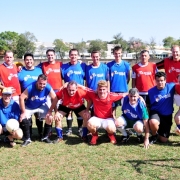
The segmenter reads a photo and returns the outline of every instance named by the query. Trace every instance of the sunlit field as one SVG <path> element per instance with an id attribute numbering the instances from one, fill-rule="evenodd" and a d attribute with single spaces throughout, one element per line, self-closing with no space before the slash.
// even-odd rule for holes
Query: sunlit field
<path id="1" fill-rule="evenodd" d="M 172 179 L 174 180 L 180 178 L 180 172 L 179 174 L 180 164 L 179 152 L 180 148 L 180 137 L 174 134 L 175 125 L 173 125 L 169 142 L 165 144 L 159 143 L 150 146 L 148 150 L 143 149 L 143 144 L 138 144 L 136 138 L 133 134 L 127 144 L 120 143 L 121 134 L 117 132 L 116 137 L 118 142 L 116 146 L 109 143 L 109 139 L 104 131 L 100 130 L 98 142 L 97 146 L 90 146 L 82 141 L 77 134 L 77 125 L 76 120 L 74 117 L 73 126 L 73 136 L 66 138 L 65 136 L 63 142 L 58 144 L 48 144 L 39 142 L 36 127 L 34 122 L 33 129 L 33 142 L 28 146 L 23 148 L 19 146 L 22 141 L 17 141 L 17 145 L 13 148 L 10 148 L 8 144 L 1 142 L 0 147 L 1 158 L 0 162 L 0 179 L 25 179 L 40 180 L 53 179 L 90 180 L 94 180 L 102 179 L 111 180 L 118 179 L 137 180 L 141 179 L 146 180 L 159 179 L 168 180 Z M 64 118 L 64 133 L 66 129 L 66 123 Z M 55 131 L 53 131 L 52 139 L 55 139 Z M 121 114 L 119 106 L 118 110 L 118 114 Z M 177 111 L 177 107 L 175 107 L 175 112 Z"/>

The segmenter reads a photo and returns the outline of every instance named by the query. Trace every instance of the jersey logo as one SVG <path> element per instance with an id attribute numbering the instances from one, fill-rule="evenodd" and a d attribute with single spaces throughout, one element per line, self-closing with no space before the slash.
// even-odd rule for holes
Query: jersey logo
<path id="1" fill-rule="evenodd" d="M 179 73 L 180 71 L 180 69 L 176 69 L 173 67 L 172 67 L 167 71 L 170 73 L 174 71 Z"/>
<path id="2" fill-rule="evenodd" d="M 48 74 L 52 72 L 56 73 L 60 73 L 60 69 L 56 69 L 48 68 L 46 72 L 46 74 Z"/>
<path id="3" fill-rule="evenodd" d="M 31 101 L 37 100 L 44 101 L 46 98 L 46 96 L 43 97 L 33 96 L 31 97 Z"/>
<path id="4" fill-rule="evenodd" d="M 139 71 L 138 76 L 142 75 L 149 76 L 147 75 L 152 75 L 152 72 L 147 72 Z"/>
<path id="5" fill-rule="evenodd" d="M 18 77 L 17 74 L 11 74 L 8 76 L 8 80 L 12 80 L 13 77 Z"/>
<path id="6" fill-rule="evenodd" d="M 162 99 L 166 99 L 172 96 L 171 95 L 170 93 L 168 94 L 161 96 L 163 95 L 159 95 L 155 96 L 155 101 L 158 102 Z"/>
<path id="7" fill-rule="evenodd" d="M 102 74 L 98 74 L 92 73 L 94 74 L 90 75 L 90 79 L 93 79 L 95 77 L 100 77 L 100 78 L 104 76 L 103 72 Z"/>
<path id="8" fill-rule="evenodd" d="M 121 72 L 115 71 L 111 73 L 112 78 L 114 75 L 125 76 L 125 72 Z"/>
<path id="9" fill-rule="evenodd" d="M 137 118 L 137 115 L 132 113 L 129 109 L 127 109 L 123 111 L 125 115 L 126 114 L 130 114 L 132 116 L 130 117 Z"/>
<path id="10" fill-rule="evenodd" d="M 33 76 L 27 75 L 24 77 L 24 81 L 27 81 L 29 79 L 37 80 L 38 76 Z"/>

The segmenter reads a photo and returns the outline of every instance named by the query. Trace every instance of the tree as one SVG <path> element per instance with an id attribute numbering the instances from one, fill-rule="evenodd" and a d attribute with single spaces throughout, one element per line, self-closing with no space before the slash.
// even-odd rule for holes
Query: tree
<path id="1" fill-rule="evenodd" d="M 86 42 L 82 41 L 83 42 L 76 43 L 74 44 L 74 48 L 78 49 L 79 53 L 80 53 L 84 54 L 87 50 L 87 47 Z"/>
<path id="2" fill-rule="evenodd" d="M 171 36 L 167 37 L 162 40 L 163 42 L 163 46 L 167 48 L 171 48 L 172 46 L 172 45 L 176 44 L 176 40 L 172 37 Z"/>
<path id="3" fill-rule="evenodd" d="M 66 53 L 69 49 L 69 47 L 60 39 L 55 39 L 53 43 L 55 46 L 55 51 L 59 53 L 61 59 L 63 59 L 65 55 L 65 51 Z"/>
<path id="4" fill-rule="evenodd" d="M 119 33 L 113 36 L 114 40 L 109 43 L 111 44 L 115 44 L 121 46 L 123 51 L 127 50 L 128 46 L 128 45 L 127 41 L 123 39 L 123 37 L 121 33 Z"/>
<path id="5" fill-rule="evenodd" d="M 43 58 L 43 54 L 45 49 L 45 47 L 42 43 L 38 48 L 40 56 L 41 56 L 41 60 Z"/>
<path id="6" fill-rule="evenodd" d="M 103 41 L 99 39 L 95 40 L 90 41 L 89 47 L 88 50 L 89 54 L 90 53 L 94 50 L 96 50 L 102 52 L 107 51 L 107 42 Z"/>
<path id="7" fill-rule="evenodd" d="M 156 52 L 155 51 L 156 41 L 155 43 L 155 38 L 151 37 L 150 40 L 150 42 L 148 44 L 149 48 L 152 52 L 152 56 L 154 59 L 155 55 Z"/>
<path id="8" fill-rule="evenodd" d="M 14 52 L 15 54 L 16 52 L 16 48 L 19 37 L 19 34 L 15 32 L 7 31 L 0 33 L 0 50 L 3 51 L 10 50 Z"/>
<path id="9" fill-rule="evenodd" d="M 146 44 L 142 42 L 142 40 L 138 38 L 131 37 L 129 41 L 129 49 L 128 47 L 129 52 L 135 52 L 136 54 L 136 59 L 138 59 L 138 54 L 139 56 L 140 51 L 146 48 Z"/>
<path id="10" fill-rule="evenodd" d="M 23 33 L 25 34 L 20 34 L 19 39 L 17 45 L 17 56 L 18 58 L 22 58 L 23 55 L 27 52 L 34 53 L 34 52 L 36 48 L 35 43 L 37 40 L 33 33 L 27 32 Z"/>

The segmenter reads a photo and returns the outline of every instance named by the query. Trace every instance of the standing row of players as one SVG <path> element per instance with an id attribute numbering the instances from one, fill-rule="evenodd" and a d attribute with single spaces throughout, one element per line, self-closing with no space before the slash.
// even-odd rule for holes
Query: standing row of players
<path id="1" fill-rule="evenodd" d="M 13 53 L 7 51 L 4 57 L 5 62 L 0 66 L 0 76 L 2 84 L 0 87 L 3 91 L 7 87 L 11 87 L 13 99 L 17 102 L 21 91 L 23 92 L 20 97 L 20 103 L 21 113 L 20 120 L 24 135 L 24 141 L 22 146 L 28 145 L 31 141 L 30 137 L 31 115 L 37 112 L 36 117 L 36 125 L 37 123 L 39 133 L 42 137 L 42 141 L 50 143 L 49 134 L 51 131 L 52 117 L 51 113 L 54 108 L 57 113 L 54 117 L 56 121 L 56 130 L 58 137 L 55 142 L 58 142 L 62 140 L 62 130 L 61 121 L 63 116 L 67 116 L 67 121 L 68 129 L 67 135 L 72 133 L 72 116 L 68 116 L 69 113 L 72 109 L 77 114 L 78 126 L 80 132 L 83 123 L 83 138 L 86 139 L 87 135 L 87 126 L 92 135 L 91 144 L 96 144 L 97 138 L 97 129 L 101 127 L 105 128 L 108 133 L 111 142 L 116 144 L 116 140 L 114 134 L 116 127 L 111 125 L 115 123 L 118 128 L 123 134 L 122 141 L 125 142 L 129 139 L 129 136 L 124 129 L 129 126 L 127 122 L 130 120 L 130 126 L 134 128 L 137 132 L 138 138 L 140 141 L 142 138 L 143 124 L 136 123 L 138 120 L 147 122 L 148 116 L 147 118 L 148 113 L 144 113 L 145 109 L 138 97 L 139 97 L 138 88 L 140 94 L 149 105 L 149 102 L 147 94 L 149 89 L 155 86 L 155 80 L 157 84 L 156 88 L 164 91 L 166 87 L 166 78 L 165 74 L 159 73 L 155 79 L 155 73 L 157 72 L 156 64 L 148 62 L 149 58 L 149 52 L 145 50 L 141 52 L 141 62 L 132 67 L 133 71 L 132 76 L 132 87 L 136 87 L 137 89 L 131 89 L 129 96 L 125 98 L 126 101 L 123 100 L 122 106 L 124 121 L 122 122 L 117 119 L 115 113 L 111 114 L 111 105 L 109 110 L 105 108 L 106 103 L 111 104 L 115 101 L 122 98 L 128 90 L 128 84 L 130 77 L 130 65 L 121 59 L 122 53 L 122 49 L 118 46 L 114 48 L 113 53 L 116 59 L 106 65 L 104 63 L 100 63 L 100 53 L 97 51 L 93 51 L 91 55 L 93 63 L 87 66 L 85 64 L 78 61 L 78 51 L 75 49 L 71 49 L 69 53 L 70 61 L 69 63 L 65 64 L 55 61 L 55 54 L 54 50 L 48 50 L 47 52 L 48 62 L 43 63 L 36 67 L 33 66 L 33 54 L 26 54 L 24 57 L 25 66 L 18 75 L 19 79 L 18 80 L 15 66 L 13 64 Z M 177 69 L 179 66 L 179 47 L 175 45 L 172 49 L 173 58 L 166 59 L 158 65 L 159 67 L 163 65 L 168 74 L 167 79 L 170 83 L 176 81 L 178 72 Z M 98 98 L 100 98 L 101 105 L 94 102 L 95 97 L 87 96 L 88 104 L 88 108 L 82 107 L 81 101 L 82 97 L 78 95 L 80 98 L 76 104 L 71 96 L 73 97 L 76 93 L 80 94 L 76 83 L 83 85 L 84 83 L 84 79 L 86 79 L 86 86 L 94 90 L 97 90 Z M 163 106 L 157 106 L 161 109 L 156 109 L 153 118 L 150 118 L 150 128 L 152 132 L 151 143 L 155 142 L 157 138 L 157 130 L 159 129 L 160 120 L 164 118 L 158 116 L 169 116 L 171 113 L 171 124 L 172 122 L 172 107 L 170 111 L 161 111 L 161 110 Z M 58 96 L 59 100 L 64 98 L 63 90 L 59 90 L 62 85 L 62 77 L 65 82 L 70 82 L 65 90 L 69 96 L 63 102 L 57 111 L 55 104 Z M 48 95 L 54 103 L 52 105 L 46 118 L 43 136 L 42 133 L 42 123 L 41 119 L 44 119 L 49 107 L 44 104 Z M 168 99 L 169 95 L 169 92 L 159 92 L 152 92 L 157 94 L 152 95 L 152 97 L 160 96 L 159 101 L 156 97 L 154 102 L 159 102 Z M 88 109 L 92 101 L 94 106 L 94 115 L 102 119 L 100 120 L 87 120 L 90 116 L 88 113 Z M 168 133 L 164 136 L 164 132 L 162 133 L 158 132 L 161 141 L 167 141 L 168 137 Z M 158 87 L 157 79 L 163 78 L 165 83 L 162 87 Z M 148 147 L 148 127 L 145 122 L 147 133 L 145 137 L 145 146 Z M 130 111 L 137 111 L 137 104 L 143 109 L 143 115 L 139 111 L 135 114 Z M 133 105 L 133 102 L 130 107 L 125 107 L 134 96 L 135 100 Z M 2 127 L 2 132 L 5 131 L 5 124 L 1 123 Z M 111 118 L 111 123 L 101 120 Z M 109 90 L 116 93 L 122 93 L 118 95 L 112 93 L 108 93 Z M 166 130 L 171 128 L 166 126 L 160 129 Z M 41 75 L 36 82 L 37 76 L 43 73 L 47 76 Z M 115 108 L 120 102 L 116 101 L 114 106 Z M 154 103 L 151 99 L 150 104 L 154 106 Z M 166 103 L 171 107 L 172 103 Z M 21 89 L 20 91 L 19 81 L 21 85 Z M 86 92 L 91 92 L 87 88 Z M 100 86 L 97 85 L 100 80 Z M 173 98 L 173 92 L 170 97 Z M 170 60 L 170 64 L 166 62 Z M 8 95 L 4 91 L 4 95 Z M 55 93 L 53 92 L 57 92 L 57 98 Z M 82 98 L 86 98 L 84 94 Z M 166 118 L 170 120 L 170 116 Z M 84 118 L 84 125 L 82 119 L 82 118 Z M 131 115 L 132 119 L 128 116 Z M 137 129 L 136 126 L 141 128 Z M 51 85 L 50 87 L 47 82 Z M 170 76 L 174 78 L 169 78 Z"/>

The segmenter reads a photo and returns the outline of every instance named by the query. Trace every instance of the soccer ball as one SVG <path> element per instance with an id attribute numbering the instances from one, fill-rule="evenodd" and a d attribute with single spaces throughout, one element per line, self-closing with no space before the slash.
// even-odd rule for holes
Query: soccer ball
<path id="1" fill-rule="evenodd" d="M 12 133 L 12 132 L 17 130 L 18 128 L 19 130 L 19 122 L 15 119 L 9 119 L 6 124 L 6 128 L 8 132 Z"/>

